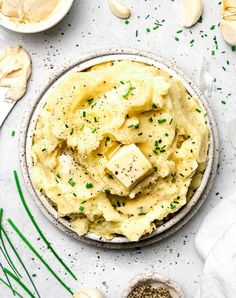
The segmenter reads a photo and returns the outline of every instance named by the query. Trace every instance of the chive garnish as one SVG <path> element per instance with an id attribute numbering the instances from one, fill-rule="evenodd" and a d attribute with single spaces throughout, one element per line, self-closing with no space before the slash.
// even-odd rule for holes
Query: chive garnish
<path id="1" fill-rule="evenodd" d="M 7 249 L 3 240 L 2 233 L 1 234 L 2 230 L 2 224 L 3 214 L 3 210 L 1 207 L 0 212 L 0 239 L 2 246 L 2 247 L 0 245 L 0 249 L 6 260 L 8 264 L 12 269 L 17 276 L 17 277 L 22 278 L 21 274 L 19 272 L 13 263 L 8 253 Z M 3 249 L 1 248 L 3 247 Z"/>
<path id="2" fill-rule="evenodd" d="M 70 132 L 70 135 L 73 135 L 74 129 L 73 127 Z"/>
<path id="3" fill-rule="evenodd" d="M 20 184 L 17 173 L 18 172 L 14 171 L 14 176 L 17 189 L 22 203 L 30 219 L 40 236 L 47 246 L 47 247 L 52 253 L 55 257 L 61 264 L 70 275 L 76 280 L 77 280 L 77 278 L 73 272 L 70 269 L 58 255 L 54 249 L 51 245 L 51 244 L 46 238 L 41 230 L 37 224 L 34 218 L 34 217 L 30 211 L 28 206 L 25 200 Z"/>
<path id="4" fill-rule="evenodd" d="M 172 118 L 169 123 L 169 125 L 171 125 L 173 121 L 173 118 Z"/>
<path id="5" fill-rule="evenodd" d="M 15 231 L 18 235 L 28 247 L 38 258 L 45 266 L 50 272 L 58 281 L 69 293 L 73 295 L 73 293 L 72 291 L 61 279 L 54 271 L 50 266 L 44 259 L 37 251 L 27 239 L 22 233 L 16 226 L 12 220 L 10 219 L 8 219 L 8 221 L 11 226 Z M 36 296 L 31 296 L 34 297 Z"/>
<path id="6" fill-rule="evenodd" d="M 15 132 L 14 129 L 11 133 L 11 136 L 14 137 L 15 136 Z"/>
<path id="7" fill-rule="evenodd" d="M 79 209 L 81 212 L 84 211 L 85 207 L 84 209 L 84 206 L 80 206 Z"/>
<path id="8" fill-rule="evenodd" d="M 201 113 L 201 110 L 197 108 L 196 107 L 196 111 L 199 113 Z"/>
<path id="9" fill-rule="evenodd" d="M 17 295 L 18 297 L 23 298 L 24 298 L 21 294 L 11 287 L 10 284 L 9 284 L 6 282 L 1 278 L 0 277 L 0 281 L 9 288 L 13 290 L 13 293 Z"/>
<path id="10" fill-rule="evenodd" d="M 87 100 L 88 104 L 91 105 L 94 99 L 92 98 L 91 98 Z"/>
<path id="11" fill-rule="evenodd" d="M 82 117 L 86 117 L 86 111 L 83 111 L 82 115 L 84 116 Z"/>
<path id="12" fill-rule="evenodd" d="M 121 96 L 125 99 L 129 98 L 128 97 L 135 88 L 136 87 L 130 86 L 127 92 L 123 95 Z"/>
<path id="13" fill-rule="evenodd" d="M 93 184 L 91 183 L 87 183 L 86 186 L 87 189 L 93 188 Z"/>
<path id="14" fill-rule="evenodd" d="M 41 297 L 31 277 L 25 265 L 17 251 L 12 242 L 10 238 L 7 234 L 4 228 L 3 227 L 2 225 L 1 227 L 0 227 L 3 233 L 11 248 L 15 254 L 20 263 L 25 271 L 27 276 L 28 276 L 29 279 L 36 292 L 39 298 L 40 297 Z"/>
<path id="15" fill-rule="evenodd" d="M 70 178 L 68 181 L 68 182 L 73 188 L 76 184 L 76 182 L 72 179 L 74 178 Z"/>
<path id="16" fill-rule="evenodd" d="M 158 123 L 161 124 L 167 121 L 165 120 L 167 119 L 158 119 Z"/>
<path id="17" fill-rule="evenodd" d="M 12 290 L 14 296 L 15 296 L 15 292 L 10 281 L 8 276 L 5 272 L 2 264 L 1 263 L 0 261 L 0 267 L 2 271 L 5 276 L 8 283 L 8 285 L 7 283 L 8 287 Z"/>
<path id="18" fill-rule="evenodd" d="M 30 297 L 34 298 L 36 297 L 28 288 L 25 284 L 10 271 L 6 268 L 4 268 L 4 272 L 9 276 L 15 280 L 25 291 Z"/>

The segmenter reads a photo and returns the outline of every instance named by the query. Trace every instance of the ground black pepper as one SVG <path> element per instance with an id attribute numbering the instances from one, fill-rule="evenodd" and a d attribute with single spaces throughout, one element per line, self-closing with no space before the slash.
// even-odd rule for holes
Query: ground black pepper
<path id="1" fill-rule="evenodd" d="M 141 284 L 134 289 L 128 296 L 127 298 L 173 298 L 171 295 L 169 290 L 165 288 L 161 287 L 156 288 L 151 285 L 152 284 Z"/>

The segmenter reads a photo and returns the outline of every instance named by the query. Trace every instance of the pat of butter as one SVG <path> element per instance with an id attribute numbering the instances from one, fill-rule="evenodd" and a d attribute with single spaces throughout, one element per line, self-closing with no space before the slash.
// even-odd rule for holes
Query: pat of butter
<path id="1" fill-rule="evenodd" d="M 141 151 L 134 143 L 130 145 L 126 145 L 120 148 L 107 164 L 106 169 L 109 173 L 121 183 L 127 190 L 131 190 L 134 186 L 147 176 L 152 173 L 152 165 Z"/>

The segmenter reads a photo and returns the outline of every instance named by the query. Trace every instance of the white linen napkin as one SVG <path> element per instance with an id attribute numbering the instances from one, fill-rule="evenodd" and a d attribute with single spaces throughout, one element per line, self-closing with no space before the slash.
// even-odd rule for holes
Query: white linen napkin
<path id="1" fill-rule="evenodd" d="M 201 281 L 198 293 L 197 293 L 196 297 L 205 298 L 236 298 L 236 193 L 234 193 L 219 204 L 206 216 L 197 234 L 195 241 L 196 248 L 201 256 L 205 261 L 203 272 L 201 277 Z"/>

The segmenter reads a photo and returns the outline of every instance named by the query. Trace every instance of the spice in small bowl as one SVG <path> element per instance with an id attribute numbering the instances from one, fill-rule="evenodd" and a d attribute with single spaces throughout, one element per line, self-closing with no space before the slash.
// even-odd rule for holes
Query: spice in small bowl
<path id="1" fill-rule="evenodd" d="M 184 294 L 180 286 L 174 281 L 168 278 L 160 276 L 156 273 L 152 272 L 148 273 L 139 275 L 130 281 L 128 287 L 124 293 L 123 298 L 184 298 Z"/>
<path id="2" fill-rule="evenodd" d="M 146 283 L 147 284 L 143 283 L 145 284 L 141 284 L 135 288 L 134 289 L 128 296 L 128 298 L 173 298 L 173 296 L 171 295 L 169 290 L 163 287 L 155 287 L 150 284 Z"/>

